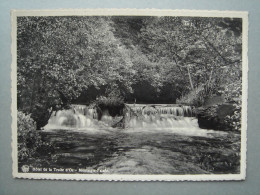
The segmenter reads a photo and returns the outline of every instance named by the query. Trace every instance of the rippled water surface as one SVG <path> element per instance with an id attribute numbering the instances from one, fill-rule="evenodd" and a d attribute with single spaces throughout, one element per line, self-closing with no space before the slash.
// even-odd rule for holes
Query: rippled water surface
<path id="1" fill-rule="evenodd" d="M 78 169 L 77 168 L 98 170 L 105 169 L 108 174 L 114 173 L 119 174 L 198 174 L 221 173 L 239 173 L 240 165 L 240 135 L 233 132 L 225 133 L 210 131 L 207 133 L 193 135 L 177 132 L 173 132 L 169 130 L 155 130 L 151 129 L 146 131 L 142 130 L 122 130 L 118 129 L 102 130 L 93 130 L 92 129 L 79 131 L 75 130 L 51 130 L 42 132 L 43 138 L 46 142 L 52 143 L 54 149 L 51 154 L 45 154 L 34 162 L 43 167 L 67 168 Z"/>

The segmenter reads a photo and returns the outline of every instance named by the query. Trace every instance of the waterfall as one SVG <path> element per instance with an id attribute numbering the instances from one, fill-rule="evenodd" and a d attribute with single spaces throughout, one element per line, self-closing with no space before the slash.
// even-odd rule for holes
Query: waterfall
<path id="1" fill-rule="evenodd" d="M 94 128 L 95 126 L 95 120 L 97 120 L 97 113 L 96 109 L 92 108 L 88 108 L 87 106 L 83 105 L 71 105 L 71 109 L 64 110 L 60 110 L 56 112 L 54 111 L 51 116 L 49 120 L 47 125 L 44 128 L 45 130 L 50 129 L 68 129 L 72 128 L 77 129 Z"/>
<path id="2" fill-rule="evenodd" d="M 213 130 L 208 130 L 199 128 L 198 121 L 196 114 L 193 107 L 189 106 L 169 104 L 168 105 L 164 104 L 126 104 L 125 115 L 124 120 L 125 118 L 125 124 L 126 132 L 146 132 L 150 133 L 155 132 L 165 132 L 183 135 L 192 136 L 202 136 L 209 137 L 217 133 Z M 219 134 L 225 134 L 225 132 L 216 132 Z"/>
<path id="3" fill-rule="evenodd" d="M 137 113 L 142 113 L 142 115 L 158 114 L 162 114 L 178 116 L 192 117 L 195 116 L 195 112 L 193 111 L 193 107 L 189 106 L 183 106 L 171 104 L 126 104 L 131 110 Z"/>
<path id="4" fill-rule="evenodd" d="M 98 117 L 96 109 L 92 108 L 89 108 L 85 105 L 80 105 L 72 104 L 71 107 L 73 110 L 75 114 L 77 114 L 85 116 L 92 119 L 97 119 Z"/>
<path id="5" fill-rule="evenodd" d="M 194 109 L 190 106 L 171 105 L 161 104 L 148 105 L 140 104 L 127 104 L 128 109 L 125 114 L 126 121 L 126 127 L 133 128 L 194 128 L 192 127 L 198 128 L 198 124 L 195 115 Z"/>
<path id="6" fill-rule="evenodd" d="M 110 115 L 108 110 L 103 110 L 102 113 L 101 118 L 99 119 L 96 108 L 90 108 L 85 105 L 71 105 L 71 108 L 66 110 L 60 110 L 56 112 L 53 112 L 47 124 L 44 128 L 44 130 L 60 129 L 79 130 L 93 130 L 93 132 L 97 130 L 111 130 L 113 125 L 116 121 L 120 121 L 123 117 L 124 128 L 125 132 L 145 132 L 143 131 L 152 132 L 157 132 L 166 131 L 172 133 L 183 134 L 193 136 L 208 136 L 216 131 L 210 130 L 200 129 L 198 125 L 198 121 L 193 107 L 189 106 L 169 104 L 125 104 L 124 116 L 113 117 Z"/>

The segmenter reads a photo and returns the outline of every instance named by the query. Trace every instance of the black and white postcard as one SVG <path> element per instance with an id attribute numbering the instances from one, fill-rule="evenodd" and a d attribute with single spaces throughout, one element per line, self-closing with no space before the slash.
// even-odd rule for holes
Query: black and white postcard
<path id="1" fill-rule="evenodd" d="M 208 11 L 139 9 L 72 9 L 70 10 L 15 10 L 11 11 L 12 23 L 12 141 L 13 174 L 15 178 L 79 180 L 102 181 L 203 181 L 244 180 L 246 176 L 246 150 L 248 65 L 247 57 L 248 13 L 232 11 Z"/>

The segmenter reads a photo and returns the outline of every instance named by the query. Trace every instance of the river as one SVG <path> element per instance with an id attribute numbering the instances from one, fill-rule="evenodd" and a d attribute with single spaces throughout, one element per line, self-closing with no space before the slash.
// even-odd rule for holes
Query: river
<path id="1" fill-rule="evenodd" d="M 240 165 L 239 156 L 240 140 L 240 135 L 232 132 L 222 133 L 209 131 L 208 135 L 200 136 L 195 136 L 176 133 L 164 130 L 136 131 L 125 131 L 121 129 L 106 129 L 83 131 L 85 130 L 69 130 L 56 129 L 41 132 L 43 139 L 47 142 L 52 143 L 54 150 L 52 154 L 48 155 L 44 154 L 37 160 L 38 166 L 44 167 L 63 168 L 71 168 L 77 171 L 79 168 L 93 170 L 104 170 L 109 174 L 208 174 L 215 173 L 219 174 L 226 173 L 239 173 Z"/>
<path id="2" fill-rule="evenodd" d="M 54 112 L 45 128 L 41 133 L 43 141 L 52 146 L 52 151 L 41 150 L 39 157 L 26 163 L 33 167 L 42 167 L 59 170 L 63 173 L 65 169 L 70 170 L 69 173 L 86 173 L 113 174 L 217 174 L 240 173 L 240 142 L 241 137 L 239 132 L 226 132 L 203 129 L 199 128 L 198 124 L 198 120 L 192 111 L 192 107 L 175 105 L 137 105 L 127 105 L 127 109 L 125 113 L 125 127 L 111 127 L 123 117 L 111 117 L 108 111 L 104 112 L 102 116 L 98 119 L 96 110 L 82 105 L 74 105 L 72 109 Z"/>

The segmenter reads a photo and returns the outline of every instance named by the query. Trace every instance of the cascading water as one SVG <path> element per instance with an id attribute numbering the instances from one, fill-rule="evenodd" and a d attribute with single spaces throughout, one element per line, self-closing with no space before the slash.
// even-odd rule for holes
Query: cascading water
<path id="1" fill-rule="evenodd" d="M 194 109 L 190 106 L 158 104 L 151 105 L 143 104 L 127 104 L 125 114 L 125 127 L 130 131 L 166 131 L 174 133 L 190 135 L 195 136 L 206 136 L 214 131 L 211 130 L 204 130 L 199 128 L 198 123 Z"/>
<path id="2" fill-rule="evenodd" d="M 71 128 L 75 129 L 79 129 L 90 128 L 95 127 L 95 121 L 97 118 L 97 113 L 96 109 L 92 108 L 87 108 L 87 106 L 83 105 L 71 105 L 71 109 L 67 110 L 60 110 L 56 112 L 53 112 L 49 120 L 47 125 L 43 128 L 46 130 L 51 129 L 71 129 Z"/>
<path id="3" fill-rule="evenodd" d="M 195 114 L 190 106 L 163 105 L 151 105 L 133 104 L 135 105 L 128 104 L 127 107 L 129 108 L 129 112 L 126 112 L 126 118 L 128 118 L 127 123 L 128 127 L 133 128 L 165 128 L 194 127 L 192 126 L 199 127 L 194 119 Z"/>
<path id="4" fill-rule="evenodd" d="M 207 136 L 211 133 L 216 133 L 211 130 L 204 130 L 199 128 L 197 118 L 193 108 L 189 106 L 178 105 L 162 104 L 156 104 L 152 105 L 146 104 L 125 104 L 124 121 L 123 120 L 125 132 L 132 132 L 141 131 L 154 132 L 165 131 L 173 133 L 189 135 L 196 136 Z M 108 110 L 103 110 L 99 121 L 98 118 L 97 110 L 93 108 L 89 108 L 85 105 L 71 105 L 71 109 L 53 112 L 47 124 L 44 128 L 45 130 L 60 129 L 83 130 L 110 130 L 114 129 L 111 127 L 115 124 L 115 120 L 119 122 L 122 118 L 122 116 L 118 117 L 118 121 L 115 117 L 110 116 Z"/>
<path id="5" fill-rule="evenodd" d="M 102 121 L 108 125 L 111 126 L 112 125 L 113 117 L 111 116 L 110 115 L 108 111 L 109 110 L 104 110 L 102 113 L 101 121 Z"/>

